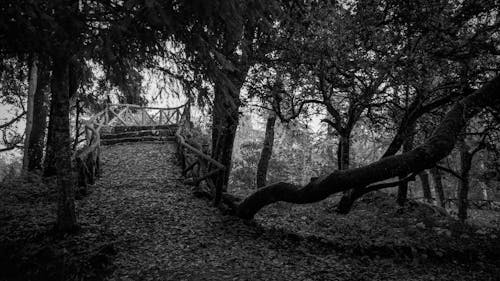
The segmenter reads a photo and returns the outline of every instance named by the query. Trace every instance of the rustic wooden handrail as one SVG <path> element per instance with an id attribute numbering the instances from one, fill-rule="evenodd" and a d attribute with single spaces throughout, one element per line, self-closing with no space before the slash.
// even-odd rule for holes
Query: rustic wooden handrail
<path id="1" fill-rule="evenodd" d="M 176 125 L 180 124 L 182 115 L 181 110 L 185 110 L 186 104 L 176 107 L 169 108 L 153 107 L 145 107 L 129 104 L 107 104 L 104 110 L 97 113 L 84 122 L 84 133 L 86 137 L 86 144 L 83 148 L 76 151 L 73 155 L 73 159 L 77 164 L 79 175 L 79 185 L 85 188 L 89 184 L 93 184 L 100 171 L 100 157 L 101 131 L 106 127 L 115 127 L 119 123 L 124 126 L 153 126 Z"/>
<path id="2" fill-rule="evenodd" d="M 221 188 L 216 187 L 212 179 L 212 177 L 224 171 L 226 167 L 206 154 L 200 149 L 189 143 L 186 140 L 185 134 L 189 127 L 190 123 L 188 119 L 190 112 L 188 103 L 177 107 L 168 108 L 154 107 L 145 107 L 129 104 L 107 104 L 105 109 L 94 115 L 84 123 L 84 131 L 86 138 L 86 146 L 74 153 L 74 158 L 77 164 L 79 173 L 79 184 L 86 191 L 87 184 L 93 184 L 100 173 L 100 159 L 101 131 L 105 128 L 119 125 L 135 127 L 141 132 L 142 126 L 155 128 L 167 125 L 177 125 L 177 129 L 174 135 L 177 143 L 178 155 L 181 159 L 183 168 L 183 175 L 190 171 L 192 176 L 191 184 L 198 186 L 201 182 L 205 181 L 212 193 L 216 204 L 221 201 L 222 193 Z M 195 156 L 196 160 L 190 164 L 187 152 Z M 118 134 L 110 134 L 115 137 Z M 190 168 L 185 169 L 186 165 Z"/>
<path id="3" fill-rule="evenodd" d="M 224 171 L 227 168 L 222 164 L 201 151 L 201 150 L 188 143 L 183 135 L 184 130 L 190 125 L 187 119 L 188 114 L 190 114 L 189 107 L 186 107 L 180 119 L 180 125 L 175 134 L 178 145 L 178 153 L 183 169 L 183 175 L 186 176 L 188 171 L 192 171 L 192 181 L 185 181 L 188 183 L 197 186 L 204 180 L 213 194 L 214 202 L 216 205 L 220 202 L 222 195 L 222 190 L 215 185 L 212 179 L 212 177 Z M 184 148 L 196 156 L 198 158 L 193 162 L 189 164 L 188 158 L 184 150 Z M 212 164 L 215 169 L 209 170 L 211 166 L 207 164 Z M 198 169 L 194 169 L 197 165 Z"/>
<path id="4" fill-rule="evenodd" d="M 106 104 L 106 106 L 111 107 L 121 107 L 125 106 L 131 108 L 151 109 L 172 110 L 180 109 L 186 106 L 186 104 L 181 105 L 176 107 L 153 107 L 143 106 L 132 104 Z"/>

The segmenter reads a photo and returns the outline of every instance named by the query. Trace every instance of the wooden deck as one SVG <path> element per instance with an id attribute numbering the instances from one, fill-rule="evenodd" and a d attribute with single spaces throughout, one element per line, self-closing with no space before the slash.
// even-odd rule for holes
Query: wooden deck
<path id="1" fill-rule="evenodd" d="M 216 203 L 220 202 L 222 195 L 221 187 L 216 187 L 212 181 L 212 177 L 223 171 L 226 167 L 210 157 L 208 152 L 193 140 L 185 136 L 193 135 L 188 133 L 193 129 L 190 121 L 190 108 L 188 103 L 181 106 L 172 108 L 144 107 L 128 104 L 110 104 L 102 111 L 96 114 L 85 122 L 85 135 L 86 145 L 75 153 L 75 161 L 77 165 L 79 186 L 86 189 L 89 184 L 94 184 L 97 178 L 101 175 L 100 158 L 100 145 L 113 145 L 118 143 L 152 141 L 158 142 L 171 141 L 177 142 L 177 150 L 176 154 L 183 171 L 183 176 L 187 177 L 186 183 L 200 187 L 201 182 L 205 182 L 208 189 L 207 193 L 212 194 Z"/>

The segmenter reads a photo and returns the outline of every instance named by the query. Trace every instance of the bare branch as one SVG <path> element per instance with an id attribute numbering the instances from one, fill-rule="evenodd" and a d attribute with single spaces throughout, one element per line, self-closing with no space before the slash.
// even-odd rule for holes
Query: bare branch
<path id="1" fill-rule="evenodd" d="M 0 125 L 0 129 L 2 129 L 6 128 L 19 121 L 26 113 L 26 111 L 23 111 L 21 114 L 15 117 L 9 121 L 5 123 Z"/>
<path id="2" fill-rule="evenodd" d="M 456 172 L 449 168 L 442 166 L 438 165 L 434 166 L 438 169 L 446 172 L 461 180 L 463 180 L 463 178 Z"/>

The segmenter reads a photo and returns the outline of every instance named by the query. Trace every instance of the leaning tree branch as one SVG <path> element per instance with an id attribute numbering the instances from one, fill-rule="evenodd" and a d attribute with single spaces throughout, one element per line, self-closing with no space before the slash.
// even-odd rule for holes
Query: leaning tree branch
<path id="1" fill-rule="evenodd" d="M 463 180 L 463 179 L 458 173 L 453 170 L 443 166 L 438 165 L 434 166 L 438 169 L 446 172 L 461 180 Z"/>
<path id="2" fill-rule="evenodd" d="M 4 152 L 16 149 L 18 148 L 21 149 L 24 147 L 16 145 L 11 145 L 13 146 L 10 146 L 3 148 L 0 149 L 0 153 L 3 152 Z"/>
<path id="3" fill-rule="evenodd" d="M 365 187 L 359 188 L 355 188 L 350 196 L 351 196 L 352 199 L 357 199 L 366 194 L 375 191 L 387 188 L 395 187 L 401 185 L 399 184 L 404 184 L 410 181 L 415 181 L 415 178 L 417 173 L 412 173 L 404 178 L 397 181 L 381 183 L 382 184 L 373 184 Z M 342 205 L 342 200 L 338 203 Z M 352 203 L 354 202 L 353 200 Z"/>
<path id="4" fill-rule="evenodd" d="M 408 176 L 400 180 L 386 183 L 376 184 L 367 186 L 366 188 L 362 189 L 363 193 L 364 194 L 382 189 L 394 187 L 401 185 L 399 184 L 404 184 L 410 181 L 415 181 L 415 176 L 416 178 L 417 173 L 413 173 Z"/>
<path id="5" fill-rule="evenodd" d="M 20 120 L 26 113 L 26 111 L 23 111 L 21 114 L 15 117 L 9 121 L 5 123 L 0 125 L 0 129 L 6 128 L 10 126 Z"/>
<path id="6" fill-rule="evenodd" d="M 238 216 L 245 219 L 251 219 L 259 210 L 268 205 L 280 201 L 301 204 L 318 202 L 333 194 L 352 189 L 361 188 L 365 186 L 404 174 L 409 174 L 434 167 L 438 161 L 447 156 L 454 147 L 460 132 L 465 126 L 467 121 L 487 106 L 493 106 L 500 107 L 500 75 L 492 80 L 470 95 L 462 99 L 454 104 L 430 137 L 425 143 L 406 153 L 390 156 L 368 165 L 354 169 L 342 170 L 337 170 L 332 173 L 313 180 L 305 186 L 298 186 L 288 183 L 280 183 L 272 184 L 260 189 L 245 199 L 235 210 Z"/>

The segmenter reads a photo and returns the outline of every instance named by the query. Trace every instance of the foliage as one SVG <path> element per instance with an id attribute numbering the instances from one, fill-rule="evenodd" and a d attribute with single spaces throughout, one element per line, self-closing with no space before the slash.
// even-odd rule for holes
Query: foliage
<path id="1" fill-rule="evenodd" d="M 315 134 L 303 124 L 296 122 L 292 122 L 287 124 L 278 123 L 276 129 L 276 135 L 273 153 L 269 166 L 268 181 L 271 182 L 287 181 L 302 184 L 308 182 L 311 177 L 318 176 L 332 169 L 334 159 L 330 158 L 330 154 L 321 137 Z M 250 118 L 246 119 L 242 119 L 235 142 L 235 148 L 234 163 L 232 168 L 231 183 L 236 190 L 247 190 L 255 186 L 255 179 L 256 169 L 262 147 L 262 141 L 264 132 L 250 128 L 252 126 L 253 118 L 258 118 L 254 115 Z"/>

